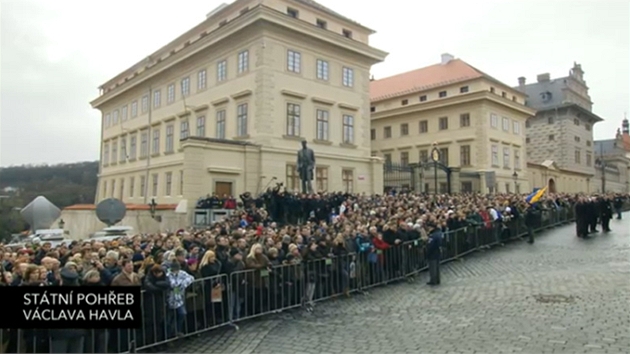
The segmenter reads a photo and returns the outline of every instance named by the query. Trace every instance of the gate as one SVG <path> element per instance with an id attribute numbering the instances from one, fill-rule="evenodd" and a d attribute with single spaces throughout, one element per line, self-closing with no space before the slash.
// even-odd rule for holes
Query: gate
<path id="1" fill-rule="evenodd" d="M 404 164 L 388 162 L 384 164 L 384 192 L 388 193 L 393 190 L 400 191 L 414 191 L 417 189 L 418 173 L 417 169 L 418 165 L 416 164 Z"/>

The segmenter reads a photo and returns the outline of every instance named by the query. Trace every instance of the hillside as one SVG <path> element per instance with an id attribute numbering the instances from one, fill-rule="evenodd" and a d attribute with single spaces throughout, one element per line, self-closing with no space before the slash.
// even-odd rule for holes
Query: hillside
<path id="1" fill-rule="evenodd" d="M 8 234 L 19 231 L 24 226 L 19 215 L 14 209 L 23 207 L 37 196 L 41 195 L 45 197 L 61 209 L 74 204 L 89 204 L 94 202 L 97 183 L 98 161 L 51 165 L 28 165 L 0 168 L 0 193 L 3 197 L 0 201 L 0 240 Z"/>

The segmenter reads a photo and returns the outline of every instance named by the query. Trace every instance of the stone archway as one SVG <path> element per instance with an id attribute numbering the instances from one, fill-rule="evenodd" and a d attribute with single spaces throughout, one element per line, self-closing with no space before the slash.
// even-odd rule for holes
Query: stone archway
<path id="1" fill-rule="evenodd" d="M 551 193 L 556 193 L 556 187 L 555 180 L 552 178 L 550 178 L 548 182 L 548 192 Z"/>

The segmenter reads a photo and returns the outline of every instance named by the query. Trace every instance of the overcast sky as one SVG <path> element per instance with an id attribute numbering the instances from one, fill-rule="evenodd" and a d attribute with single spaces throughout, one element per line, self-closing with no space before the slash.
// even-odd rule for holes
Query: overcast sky
<path id="1" fill-rule="evenodd" d="M 226 0 L 185 0 L 181 1 L 131 0 L 96 1 L 74 0 L 2 0 L 1 8 L 0 87 L 1 91 L 0 166 L 31 163 L 52 163 L 94 160 L 99 158 L 100 114 L 89 107 L 89 101 L 97 97 L 98 86 L 203 20 L 206 14 Z M 386 61 L 374 67 L 372 73 L 378 78 L 438 63 L 441 53 L 448 52 L 510 85 L 517 86 L 517 77 L 524 76 L 532 83 L 540 73 L 549 72 L 552 77 L 566 76 L 574 61 L 582 64 L 596 113 L 606 120 L 594 129 L 596 139 L 613 137 L 629 107 L 630 93 L 630 8 L 628 0 L 476 1 L 444 1 L 390 0 L 386 2 L 350 0 L 317 0 L 322 4 L 378 31 L 371 38 L 371 45 L 391 53 Z"/>

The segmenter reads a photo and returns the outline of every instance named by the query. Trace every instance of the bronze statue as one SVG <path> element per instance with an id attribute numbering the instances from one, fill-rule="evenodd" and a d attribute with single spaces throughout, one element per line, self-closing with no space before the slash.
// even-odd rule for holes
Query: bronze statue
<path id="1" fill-rule="evenodd" d="M 302 149 L 298 151 L 297 156 L 297 168 L 298 172 L 301 182 L 302 189 L 302 193 L 312 193 L 313 191 L 312 185 L 313 175 L 313 171 L 315 167 L 315 156 L 313 150 L 307 147 L 307 142 L 302 140 Z"/>

